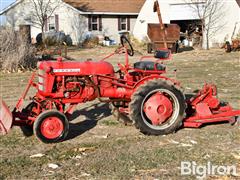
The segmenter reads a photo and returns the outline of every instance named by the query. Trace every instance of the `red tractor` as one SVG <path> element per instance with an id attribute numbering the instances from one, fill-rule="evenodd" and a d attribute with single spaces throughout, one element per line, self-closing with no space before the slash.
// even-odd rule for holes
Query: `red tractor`
<path id="1" fill-rule="evenodd" d="M 236 122 L 235 116 L 240 115 L 240 110 L 233 110 L 230 105 L 220 103 L 216 97 L 216 86 L 207 84 L 203 88 L 196 96 L 186 100 L 185 96 L 176 80 L 163 76 L 166 71 L 165 67 L 161 62 L 162 58 L 167 58 L 172 54 L 167 50 L 158 51 L 154 57 L 143 57 L 131 67 L 128 57 L 134 54 L 133 48 L 126 37 L 121 36 L 121 46 L 116 51 L 100 61 L 94 61 L 88 60 L 84 62 L 64 61 L 60 58 L 55 61 L 42 61 L 38 63 L 38 82 L 34 83 L 35 72 L 33 74 L 25 91 L 12 112 L 10 112 L 5 103 L 1 100 L 0 121 L 0 134 L 6 134 L 12 126 L 21 126 L 22 130 L 31 134 L 33 132 L 43 143 L 55 143 L 64 140 L 68 134 L 69 128 L 69 123 L 68 118 L 77 104 L 98 99 L 102 102 L 112 103 L 121 113 L 128 115 L 135 125 L 142 133 L 152 135 L 162 135 L 172 133 L 176 131 L 181 127 L 199 127 L 203 124 L 210 123 L 227 121 L 232 123 Z M 119 69 L 115 71 L 112 65 L 104 60 L 116 54 L 125 54 L 125 64 L 118 64 Z M 37 92 L 32 98 L 32 102 L 24 108 L 21 107 L 30 87 L 36 88 Z"/>

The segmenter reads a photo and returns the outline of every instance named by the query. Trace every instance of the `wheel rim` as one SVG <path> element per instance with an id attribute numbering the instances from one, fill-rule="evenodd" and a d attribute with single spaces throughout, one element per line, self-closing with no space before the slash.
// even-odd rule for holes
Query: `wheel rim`
<path id="1" fill-rule="evenodd" d="M 56 117 L 46 117 L 48 118 L 44 119 L 41 125 L 41 134 L 45 137 L 49 139 L 54 139 L 59 137 L 62 133 L 64 129 L 63 124 L 61 120 L 62 119 L 60 119 Z"/>
<path id="2" fill-rule="evenodd" d="M 156 130 L 160 130 L 165 129 L 171 126 L 176 120 L 179 114 L 180 105 L 179 104 L 178 99 L 175 94 L 170 91 L 166 89 L 157 89 L 153 91 L 152 91 L 146 95 L 141 105 L 141 116 L 145 124 L 149 127 Z"/>

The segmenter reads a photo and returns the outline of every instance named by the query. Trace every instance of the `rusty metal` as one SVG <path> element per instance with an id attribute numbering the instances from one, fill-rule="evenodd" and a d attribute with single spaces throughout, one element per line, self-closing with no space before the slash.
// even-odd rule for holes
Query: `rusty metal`
<path id="1" fill-rule="evenodd" d="M 148 36 L 151 41 L 152 42 L 148 44 L 148 51 L 150 54 L 152 50 L 154 51 L 160 49 L 164 48 L 164 49 L 168 48 L 172 50 L 172 52 L 173 52 L 177 51 L 174 49 L 176 45 L 176 41 L 180 39 L 180 27 L 176 24 L 164 24 L 163 22 L 159 4 L 158 1 L 155 1 L 154 6 L 154 12 L 157 12 L 159 20 L 159 24 L 148 24 Z"/>
<path id="2" fill-rule="evenodd" d="M 238 39 L 234 39 L 233 41 L 232 39 L 232 43 L 231 45 L 229 41 L 226 42 L 225 46 L 224 44 L 224 47 L 226 51 L 226 52 L 230 53 L 228 52 L 236 51 L 240 51 L 240 40 Z"/>
<path id="3" fill-rule="evenodd" d="M 167 35 L 165 25 L 164 26 L 162 18 L 159 4 L 157 0 L 156 0 L 154 4 L 154 12 L 157 12 L 159 21 L 160 23 L 160 28 L 162 33 L 162 37 L 164 46 L 164 48 L 168 48 L 167 43 Z"/>

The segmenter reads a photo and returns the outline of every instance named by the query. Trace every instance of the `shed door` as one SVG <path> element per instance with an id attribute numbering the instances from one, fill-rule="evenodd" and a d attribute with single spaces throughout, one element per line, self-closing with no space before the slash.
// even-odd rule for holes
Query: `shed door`
<path id="1" fill-rule="evenodd" d="M 182 4 L 174 4 L 170 5 L 170 20 L 193 20 L 200 19 L 198 15 L 197 16 L 197 12 L 194 12 L 194 10 L 190 5 Z"/>

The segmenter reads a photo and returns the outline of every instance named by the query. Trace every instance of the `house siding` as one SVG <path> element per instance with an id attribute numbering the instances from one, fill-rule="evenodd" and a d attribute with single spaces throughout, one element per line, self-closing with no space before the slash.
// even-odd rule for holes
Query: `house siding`
<path id="1" fill-rule="evenodd" d="M 119 33 L 124 32 L 118 30 L 118 20 L 119 16 L 102 16 L 103 29 L 100 33 L 106 36 L 108 36 L 112 39 L 113 39 L 117 42 L 119 42 L 120 37 Z M 132 34 L 135 24 L 137 17 L 138 16 L 129 16 L 130 20 L 130 28 L 129 33 Z"/>
<path id="2" fill-rule="evenodd" d="M 63 32 L 71 37 L 74 45 L 81 43 L 86 37 L 89 34 L 99 35 L 99 34 L 103 35 L 108 36 L 112 39 L 116 40 L 116 42 L 119 42 L 118 19 L 118 15 L 101 15 L 102 19 L 102 31 L 94 31 L 88 32 L 88 15 L 81 15 L 78 11 L 73 9 L 74 8 L 64 3 L 62 3 L 56 10 L 53 15 L 57 15 L 58 19 L 58 25 L 59 31 Z M 6 13 L 7 21 L 7 25 L 13 27 L 17 30 L 19 29 L 19 25 L 30 24 L 26 19 L 30 16 L 29 9 L 31 9 L 29 0 L 26 0 L 11 9 Z M 41 28 L 31 25 L 31 36 L 34 40 L 38 34 L 41 33 Z M 134 32 L 133 31 L 137 16 L 130 16 L 130 33 Z"/>
<path id="3" fill-rule="evenodd" d="M 107 36 L 111 39 L 115 40 L 118 44 L 119 43 L 120 37 L 120 33 L 126 31 L 119 31 L 118 28 L 118 20 L 119 16 L 115 15 L 101 15 L 102 21 L 102 31 L 96 30 L 98 31 L 88 31 L 88 27 L 86 27 L 84 31 L 84 35 L 81 40 L 85 40 L 84 39 L 87 34 L 90 35 L 90 34 L 95 35 L 100 35 Z M 137 16 L 129 16 L 130 20 L 130 30 L 128 31 L 131 35 L 133 32 L 133 31 L 137 18 Z M 88 23 L 88 16 L 84 15 L 81 16 L 87 21 L 87 25 Z"/>
<path id="4" fill-rule="evenodd" d="M 82 40 L 85 35 L 86 31 L 88 31 L 88 19 L 81 15 L 77 12 L 72 10 L 72 8 L 68 7 L 62 7 L 55 12 L 59 14 L 59 30 L 64 32 L 65 34 L 70 35 L 70 36 L 72 39 L 74 45 L 76 45 L 82 42 Z"/>

